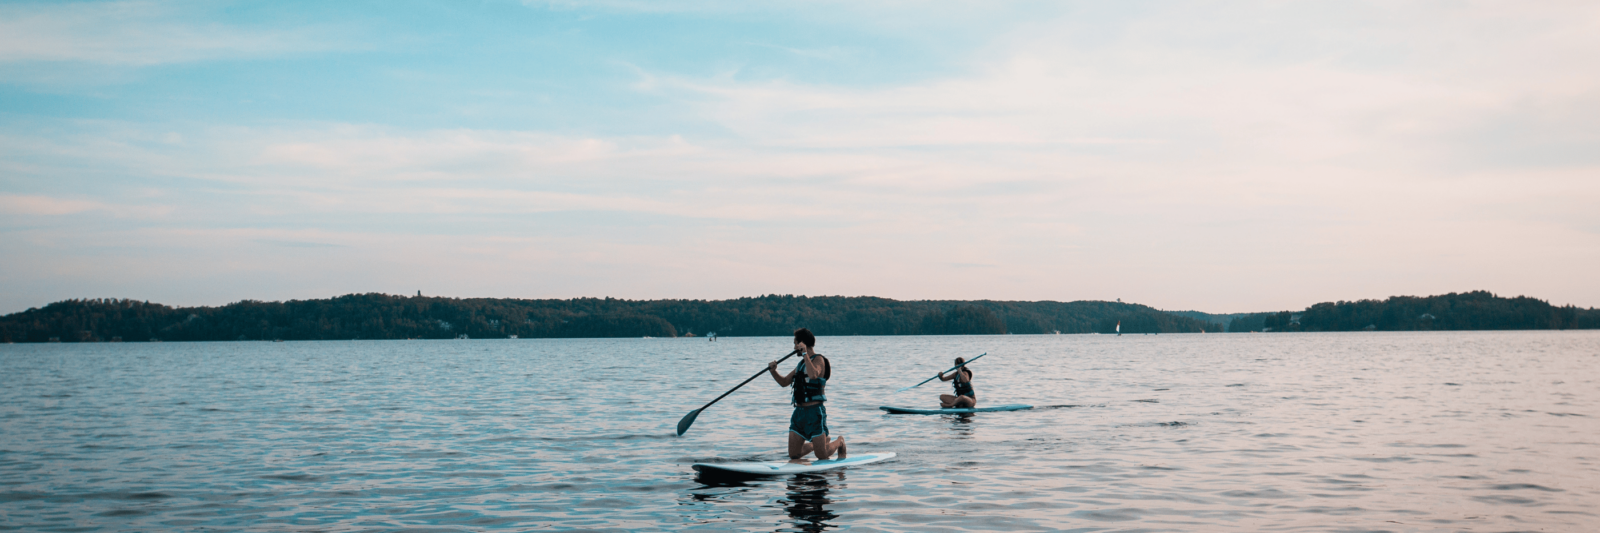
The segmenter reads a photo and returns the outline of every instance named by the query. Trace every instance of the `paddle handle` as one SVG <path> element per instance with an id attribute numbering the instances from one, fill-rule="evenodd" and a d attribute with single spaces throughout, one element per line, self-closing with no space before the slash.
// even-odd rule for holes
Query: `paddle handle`
<path id="1" fill-rule="evenodd" d="M 900 392 L 914 388 L 933 380 L 946 373 L 960 368 L 988 354 L 986 352 L 955 366 L 950 369 L 940 373 L 917 384 L 909 387 L 903 388 L 895 392 Z"/>
<path id="2" fill-rule="evenodd" d="M 698 410 L 703 410 L 710 407 L 713 404 L 739 389 L 766 372 L 765 370 L 757 373 L 735 387 L 724 393 Z M 785 360 L 800 352 L 798 349 L 790 353 L 776 362 L 781 363 Z"/>

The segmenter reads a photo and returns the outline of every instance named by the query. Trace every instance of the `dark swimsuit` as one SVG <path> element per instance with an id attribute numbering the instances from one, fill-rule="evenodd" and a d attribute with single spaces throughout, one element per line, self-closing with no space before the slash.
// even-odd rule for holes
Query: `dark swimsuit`
<path id="1" fill-rule="evenodd" d="M 796 407 L 791 417 L 790 431 L 808 441 L 820 436 L 829 434 L 826 423 L 825 390 L 827 376 L 831 375 L 831 364 L 824 358 L 824 377 L 814 378 L 807 377 L 804 359 L 797 365 L 795 380 L 792 384 L 793 390 L 792 404 Z M 816 405 L 806 406 L 801 405 L 817 401 Z"/>
<path id="2" fill-rule="evenodd" d="M 963 382 L 958 378 L 952 379 L 956 396 L 966 396 L 976 400 L 976 396 L 970 380 L 972 376 L 971 372 L 966 370 L 965 367 L 957 370 L 958 373 L 966 373 L 968 380 Z"/>

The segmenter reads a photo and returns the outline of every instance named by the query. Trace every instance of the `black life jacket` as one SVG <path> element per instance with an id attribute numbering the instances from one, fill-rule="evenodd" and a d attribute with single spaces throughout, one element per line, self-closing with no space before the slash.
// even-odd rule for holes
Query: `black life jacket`
<path id="1" fill-rule="evenodd" d="M 814 378 L 806 375 L 806 367 L 804 359 L 798 364 L 793 384 L 793 397 L 792 402 L 795 406 L 816 401 L 826 401 L 825 392 L 826 381 L 831 375 L 831 363 L 824 357 L 824 369 L 822 377 Z M 823 357 L 819 355 L 815 357 Z"/>
<path id="2" fill-rule="evenodd" d="M 958 375 L 963 372 L 967 373 L 968 381 L 960 381 L 959 378 L 952 379 L 955 391 L 955 395 L 960 396 L 966 396 L 975 398 L 975 392 L 971 384 L 972 371 L 963 366 L 957 370 Z"/>

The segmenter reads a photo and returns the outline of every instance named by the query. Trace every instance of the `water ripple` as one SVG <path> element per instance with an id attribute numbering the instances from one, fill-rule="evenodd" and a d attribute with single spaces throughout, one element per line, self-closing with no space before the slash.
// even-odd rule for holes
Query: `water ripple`
<path id="1" fill-rule="evenodd" d="M 690 463 L 781 459 L 789 410 L 787 394 L 763 377 L 704 412 L 684 438 L 673 436 L 677 420 L 788 351 L 784 339 L 519 340 L 0 345 L 0 529 L 29 531 L 272 530 L 316 531 L 661 530 L 1205 531 L 1214 530 L 1345 531 L 1587 531 L 1596 519 L 1600 413 L 1600 332 L 1485 332 L 1481 333 L 822 338 L 837 367 L 829 389 L 829 425 L 860 452 L 896 451 L 896 460 L 871 467 L 784 478 L 711 478 L 690 470 Z M 1034 404 L 1035 410 L 960 416 L 888 416 L 878 405 L 929 406 L 947 386 L 892 392 L 944 368 L 951 357 L 985 352 L 977 385 L 985 402 Z"/>

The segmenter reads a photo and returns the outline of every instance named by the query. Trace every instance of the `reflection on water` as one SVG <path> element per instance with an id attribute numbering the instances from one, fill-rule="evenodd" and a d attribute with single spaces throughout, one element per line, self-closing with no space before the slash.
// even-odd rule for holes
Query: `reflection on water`
<path id="1" fill-rule="evenodd" d="M 939 418 L 949 420 L 948 430 L 958 439 L 971 439 L 976 433 L 978 426 L 972 413 L 955 414 L 937 415 Z M 908 416 L 906 415 L 888 415 L 891 416 Z"/>
<path id="2" fill-rule="evenodd" d="M 746 507 L 748 492 L 771 493 L 778 489 L 781 483 L 786 493 L 763 507 L 781 507 L 787 516 L 775 531 L 812 533 L 838 527 L 833 521 L 839 518 L 839 514 L 827 507 L 836 501 L 830 497 L 831 482 L 839 482 L 842 488 L 846 478 L 843 471 L 775 477 L 753 476 L 725 473 L 698 473 L 694 479 L 701 486 L 690 489 L 687 493 L 688 498 L 684 505 L 691 506 L 697 516 L 726 516 L 738 513 Z"/>
<path id="3" fill-rule="evenodd" d="M 813 533 L 836 527 L 828 521 L 839 518 L 838 514 L 828 510 L 826 506 L 833 502 L 829 498 L 829 475 L 835 476 L 841 483 L 845 480 L 843 471 L 833 473 L 801 474 L 788 478 L 786 498 L 780 499 L 792 521 L 792 526 L 775 530 L 781 532 L 802 532 Z"/>

